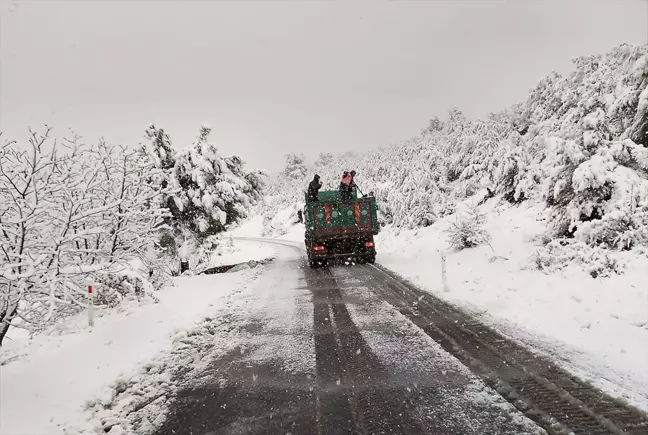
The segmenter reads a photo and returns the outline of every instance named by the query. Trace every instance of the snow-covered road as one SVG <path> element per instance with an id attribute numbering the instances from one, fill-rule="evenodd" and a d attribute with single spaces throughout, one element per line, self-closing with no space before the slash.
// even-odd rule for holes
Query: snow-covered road
<path id="1" fill-rule="evenodd" d="M 226 353 L 216 351 L 203 371 L 181 378 L 177 398 L 158 434 L 199 433 L 366 433 L 507 434 L 542 433 L 540 426 L 554 433 L 615 433 L 648 430 L 648 420 L 639 412 L 628 408 L 534 355 L 461 312 L 437 300 L 378 267 L 334 265 L 320 270 L 306 267 L 300 242 L 267 240 L 278 252 L 277 258 L 259 282 L 252 311 L 231 341 L 237 343 Z M 259 243 L 262 239 L 246 239 L 251 243 Z"/>
<path id="2" fill-rule="evenodd" d="M 172 434 L 362 433 L 511 434 L 554 433 L 648 433 L 647 417 L 563 372 L 550 361 L 538 357 L 470 316 L 377 265 L 333 265 L 318 270 L 307 267 L 301 242 L 248 238 L 236 240 L 239 250 L 261 258 L 272 254 L 274 261 L 254 269 L 225 274 L 179 278 L 179 287 L 161 291 L 161 303 L 103 317 L 95 331 L 35 339 L 36 350 L 2 368 L 3 383 L 0 433 L 47 433 Z M 32 419 L 27 405 L 31 401 L 43 410 Z M 48 373 L 47 363 L 60 375 L 55 378 Z M 80 418 L 83 402 L 89 410 Z"/>
<path id="3" fill-rule="evenodd" d="M 203 371 L 184 378 L 165 424 L 159 429 L 158 434 L 198 433 L 351 433 L 356 430 L 363 434 L 385 429 L 386 433 L 518 434 L 538 433 L 538 428 L 393 307 L 383 302 L 377 294 L 358 283 L 358 270 L 342 267 L 314 271 L 305 266 L 300 248 L 287 242 L 273 243 L 279 254 L 260 281 L 248 319 L 230 339 L 237 345 L 226 353 L 216 350 Z"/>

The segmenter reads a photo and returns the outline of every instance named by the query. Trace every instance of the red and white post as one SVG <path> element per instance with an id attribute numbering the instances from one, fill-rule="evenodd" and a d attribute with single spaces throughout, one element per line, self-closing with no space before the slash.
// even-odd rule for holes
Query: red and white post
<path id="1" fill-rule="evenodd" d="M 88 323 L 90 327 L 94 327 L 94 288 L 92 280 L 88 280 L 87 283 L 88 306 Z"/>

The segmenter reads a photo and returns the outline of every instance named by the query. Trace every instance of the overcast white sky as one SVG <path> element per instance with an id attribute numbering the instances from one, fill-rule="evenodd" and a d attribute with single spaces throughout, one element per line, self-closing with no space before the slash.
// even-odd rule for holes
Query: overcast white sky
<path id="1" fill-rule="evenodd" d="M 379 147 L 416 135 L 434 115 L 442 117 L 455 105 L 474 118 L 521 100 L 540 77 L 551 70 L 568 72 L 573 56 L 604 52 L 621 43 L 644 44 L 647 37 L 648 10 L 644 0 L 538 0 L 482 1 L 400 0 L 187 1 L 1 0 L 0 130 L 12 138 L 24 138 L 28 126 L 53 125 L 59 135 L 71 127 L 90 140 L 103 135 L 107 140 L 138 144 L 148 123 L 154 122 L 168 131 L 178 149 L 191 143 L 202 122 L 214 127 L 212 137 L 224 154 L 238 153 L 249 165 L 274 170 L 282 168 L 284 152 L 296 151 L 315 156 L 324 149 L 332 152 Z"/>

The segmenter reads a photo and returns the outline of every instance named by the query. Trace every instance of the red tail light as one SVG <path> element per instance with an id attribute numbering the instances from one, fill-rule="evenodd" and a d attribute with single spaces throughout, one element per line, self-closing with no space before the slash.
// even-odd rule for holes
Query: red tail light
<path id="1" fill-rule="evenodd" d="M 320 252 L 325 250 L 325 247 L 320 245 L 319 245 L 312 247 L 312 250 L 316 252 Z"/>
<path id="2" fill-rule="evenodd" d="M 372 242 L 365 242 L 364 246 L 367 248 L 372 248 L 374 247 L 374 243 Z"/>

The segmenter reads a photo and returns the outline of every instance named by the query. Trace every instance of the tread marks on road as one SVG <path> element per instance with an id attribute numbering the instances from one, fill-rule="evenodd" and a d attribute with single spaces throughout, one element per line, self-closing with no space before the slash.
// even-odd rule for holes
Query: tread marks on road
<path id="1" fill-rule="evenodd" d="M 422 429 L 409 418 L 408 410 L 404 408 L 403 391 L 389 387 L 388 374 L 364 340 L 348 311 L 336 280 L 327 269 L 306 270 L 306 282 L 313 293 L 315 341 L 317 374 L 319 387 L 319 403 L 320 433 L 403 434 L 423 433 Z"/>
<path id="2" fill-rule="evenodd" d="M 313 296 L 314 339 L 316 359 L 316 372 L 318 387 L 318 411 L 319 434 L 353 434 L 353 417 L 351 411 L 349 393 L 342 385 L 344 375 L 341 365 L 341 357 L 334 330 L 329 304 L 323 301 L 319 301 Z M 312 292 L 326 292 L 326 285 L 335 285 L 319 270 L 307 274 L 307 282 Z"/>
<path id="3" fill-rule="evenodd" d="M 379 266 L 368 265 L 361 267 L 362 273 L 384 284 L 375 287 L 385 299 L 448 351 L 469 367 L 517 408 L 551 434 L 648 434 L 648 419 L 644 413 L 631 407 L 622 405 L 619 401 L 567 373 L 551 362 L 535 355 L 520 345 L 501 335 L 447 303 L 428 293 L 421 290 Z"/>

